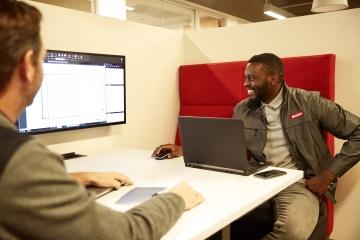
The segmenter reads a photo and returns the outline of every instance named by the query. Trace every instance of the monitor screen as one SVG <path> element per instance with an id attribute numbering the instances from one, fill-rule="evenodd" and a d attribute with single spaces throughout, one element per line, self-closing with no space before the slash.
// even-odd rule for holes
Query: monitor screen
<path id="1" fill-rule="evenodd" d="M 21 133 L 31 133 L 31 134 L 101 126 L 116 124 L 122 124 L 126 122 L 125 88 L 125 56 L 119 55 L 110 55 L 89 53 L 48 50 L 45 57 L 43 65 L 44 75 L 42 85 L 34 99 L 33 103 L 22 112 L 18 119 L 18 128 Z"/>

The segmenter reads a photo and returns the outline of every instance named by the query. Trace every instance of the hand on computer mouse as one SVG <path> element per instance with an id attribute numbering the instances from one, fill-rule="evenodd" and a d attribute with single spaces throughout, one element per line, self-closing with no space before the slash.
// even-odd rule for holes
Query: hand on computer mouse
<path id="1" fill-rule="evenodd" d="M 156 160 L 160 160 L 167 159 L 171 158 L 171 152 L 169 151 L 161 151 L 161 152 L 155 155 L 154 157 Z"/>
<path id="2" fill-rule="evenodd" d="M 161 160 L 159 159 L 172 158 L 179 157 L 183 155 L 182 147 L 172 144 L 165 144 L 157 147 L 152 154 L 151 157 L 153 157 L 156 159 Z"/>

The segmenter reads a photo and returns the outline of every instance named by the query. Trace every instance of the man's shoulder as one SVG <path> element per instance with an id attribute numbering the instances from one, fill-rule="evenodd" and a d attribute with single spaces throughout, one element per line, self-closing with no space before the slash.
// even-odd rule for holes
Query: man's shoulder
<path id="1" fill-rule="evenodd" d="M 313 96 L 317 96 L 321 94 L 320 93 L 319 91 L 311 90 L 306 90 L 301 88 L 289 87 L 288 86 L 288 90 L 290 94 L 295 95 L 307 97 Z"/>
<path id="2" fill-rule="evenodd" d="M 23 144 L 31 139 L 31 137 L 26 135 L 22 135 L 20 134 L 16 131 L 12 129 L 2 126 L 0 126 L 0 138 L 2 142 L 0 146 L 0 173 L 1 173 L 15 153 Z"/>
<path id="3" fill-rule="evenodd" d="M 234 109 L 235 107 L 235 109 L 239 108 L 243 108 L 248 106 L 249 98 L 246 98 L 241 100 L 235 105 Z"/>
<path id="4" fill-rule="evenodd" d="M 16 153 L 17 154 L 12 157 L 21 158 L 28 158 L 30 157 L 34 159 L 41 160 L 50 159 L 48 158 L 56 159 L 56 161 L 60 161 L 62 164 L 63 160 L 62 157 L 59 155 L 51 151 L 43 144 L 34 138 L 31 137 L 30 139 L 20 146 Z"/>
<path id="5" fill-rule="evenodd" d="M 29 143 L 34 146 L 35 145 L 42 145 L 30 135 L 24 134 L 22 134 L 12 129 L 1 126 L 0 127 L 0 138 L 2 139 L 2 143 L 0 147 L 1 152 L 1 156 L 3 155 L 4 151 L 14 151 L 14 152 L 21 147 L 27 143 Z"/>
<path id="6" fill-rule="evenodd" d="M 2 171 L 6 171 L 7 165 L 15 165 L 19 164 L 22 165 L 33 162 L 42 162 L 47 159 L 53 159 L 57 162 L 62 163 L 62 157 L 48 150 L 46 146 L 29 135 L 19 133 L 10 129 L 2 128 L 0 130 L 0 137 L 7 137 L 2 139 L 2 143 L 0 147 L 0 160 L 3 164 L 2 167 Z M 52 162 L 47 160 L 48 163 Z"/>
<path id="7" fill-rule="evenodd" d="M 240 118 L 249 110 L 249 98 L 245 98 L 236 104 L 233 109 L 233 116 L 231 117 L 239 119 Z"/>
<path id="8" fill-rule="evenodd" d="M 320 97 L 320 93 L 319 91 L 307 90 L 299 88 L 289 87 L 288 86 L 288 91 L 289 95 L 293 97 L 295 99 L 306 101 L 307 101 L 319 98 Z"/>

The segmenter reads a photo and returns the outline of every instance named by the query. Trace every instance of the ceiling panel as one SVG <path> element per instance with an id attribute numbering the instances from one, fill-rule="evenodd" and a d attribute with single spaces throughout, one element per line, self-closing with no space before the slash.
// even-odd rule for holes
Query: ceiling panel
<path id="1" fill-rule="evenodd" d="M 267 0 L 187 0 L 189 2 L 197 4 L 219 11 L 253 22 L 263 21 L 270 20 L 274 19 L 263 14 L 263 7 L 266 1 Z M 285 10 L 297 16 L 309 15 L 312 14 L 311 9 L 312 1 L 306 0 L 268 0 L 267 2 L 272 4 Z M 354 8 L 360 8 L 360 0 L 348 0 L 349 9 Z"/>

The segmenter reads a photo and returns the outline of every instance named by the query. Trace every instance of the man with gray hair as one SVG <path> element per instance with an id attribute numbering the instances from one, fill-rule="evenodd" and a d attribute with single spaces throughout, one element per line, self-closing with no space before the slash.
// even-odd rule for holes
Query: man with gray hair
<path id="1" fill-rule="evenodd" d="M 189 187 L 186 183 L 179 183 L 168 192 L 157 196 L 124 213 L 117 212 L 96 203 L 94 197 L 89 196 L 85 190 L 79 183 L 119 187 L 123 184 L 127 185 L 132 183 L 125 175 L 113 173 L 98 174 L 94 173 L 79 173 L 69 176 L 65 171 L 62 157 L 50 151 L 43 145 L 30 136 L 19 134 L 15 125 L 17 119 L 22 110 L 32 102 L 42 82 L 42 62 L 45 55 L 45 50 L 40 37 L 40 29 L 41 13 L 35 8 L 23 2 L 14 0 L 0 0 L 0 137 L 1 141 L 0 150 L 0 207 L 0 239 L 105 239 L 158 239 L 166 233 L 175 223 L 184 211 L 197 205 L 203 200 L 202 196 Z"/>

